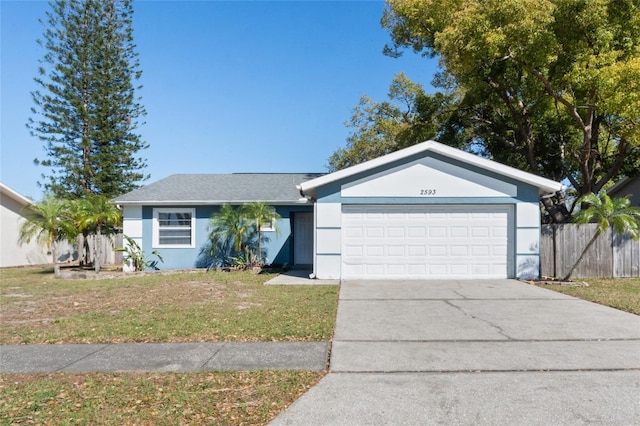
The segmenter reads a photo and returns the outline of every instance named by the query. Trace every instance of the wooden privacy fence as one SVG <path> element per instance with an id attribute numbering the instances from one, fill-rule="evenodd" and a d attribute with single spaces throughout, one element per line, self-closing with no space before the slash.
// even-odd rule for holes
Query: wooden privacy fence
<path id="1" fill-rule="evenodd" d="M 610 229 L 601 235 L 591 247 L 572 275 L 573 278 L 640 277 L 640 241 L 635 241 L 627 235 L 620 235 Z M 597 225 L 593 224 L 582 225 L 572 224 L 555 225 L 542 225 L 541 250 L 541 270 L 542 276 L 563 278 L 576 261 L 596 231 Z"/>
<path id="2" fill-rule="evenodd" d="M 119 247 L 123 247 L 123 234 L 119 233 L 114 235 L 107 236 L 103 235 L 101 241 L 102 265 L 121 265 L 123 262 L 123 253 L 114 250 Z M 58 261 L 61 262 L 74 261 L 78 259 L 78 249 L 77 244 L 71 244 L 66 241 L 58 242 L 57 253 L 58 251 Z M 87 237 L 87 242 L 90 248 L 92 255 L 94 250 L 95 238 L 94 234 Z"/>

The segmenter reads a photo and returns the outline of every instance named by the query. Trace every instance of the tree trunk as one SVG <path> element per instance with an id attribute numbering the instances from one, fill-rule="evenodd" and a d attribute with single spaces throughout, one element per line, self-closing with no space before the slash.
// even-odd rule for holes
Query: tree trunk
<path id="1" fill-rule="evenodd" d="M 85 237 L 83 233 L 78 234 L 78 258 L 79 266 L 84 266 L 86 262 L 85 240 Z"/>
<path id="2" fill-rule="evenodd" d="M 563 279 L 561 280 L 565 281 L 569 280 L 574 271 L 583 259 L 590 248 L 601 234 L 603 233 L 598 229 L 593 236 L 586 246 L 578 259 L 570 269 Z"/>
<path id="3" fill-rule="evenodd" d="M 553 196 L 545 196 L 541 198 L 541 202 L 549 214 L 551 218 L 554 223 L 566 223 L 570 219 L 570 215 L 566 207 L 564 198 L 561 193 L 558 193 Z"/>
<path id="4" fill-rule="evenodd" d="M 52 255 L 54 268 L 54 276 L 55 278 L 59 278 L 61 274 L 60 271 L 60 266 L 57 260 L 58 257 L 57 252 L 57 244 L 54 242 L 51 246 Z"/>
<path id="5" fill-rule="evenodd" d="M 261 267 L 262 263 L 262 253 L 261 234 L 261 230 L 259 225 L 258 228 L 258 257 L 258 263 Z"/>
<path id="6" fill-rule="evenodd" d="M 102 256 L 101 231 L 100 226 L 97 227 L 95 238 L 94 261 L 94 265 L 95 273 L 99 275 L 101 264 Z"/>

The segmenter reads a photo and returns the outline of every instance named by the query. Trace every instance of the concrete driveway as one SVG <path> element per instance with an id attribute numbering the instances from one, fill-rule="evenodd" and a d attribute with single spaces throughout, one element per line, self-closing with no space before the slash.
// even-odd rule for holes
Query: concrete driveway
<path id="1" fill-rule="evenodd" d="M 405 424 L 565 425 L 591 423 L 614 425 L 640 424 L 640 317 L 513 280 L 485 281 L 351 281 L 342 283 L 330 363 L 330 373 L 273 421 L 272 425 L 360 425 Z"/>

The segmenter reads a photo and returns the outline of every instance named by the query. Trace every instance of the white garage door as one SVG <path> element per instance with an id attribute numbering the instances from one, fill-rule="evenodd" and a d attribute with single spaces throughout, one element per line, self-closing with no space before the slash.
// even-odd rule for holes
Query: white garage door
<path id="1" fill-rule="evenodd" d="M 344 279 L 380 279 L 389 278 L 412 279 L 454 279 L 507 278 L 511 276 L 513 209 L 509 206 L 433 206 L 413 205 L 369 206 L 342 206 L 342 275 Z"/>

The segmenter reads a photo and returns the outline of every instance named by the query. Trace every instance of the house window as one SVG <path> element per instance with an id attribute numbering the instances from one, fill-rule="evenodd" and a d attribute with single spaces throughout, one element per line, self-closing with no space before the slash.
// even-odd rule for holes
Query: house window
<path id="1" fill-rule="evenodd" d="M 274 225 L 275 219 L 272 220 L 263 222 L 262 226 L 261 227 L 261 231 L 264 232 L 275 231 Z"/>
<path id="2" fill-rule="evenodd" d="M 195 247 L 195 236 L 194 209 L 154 209 L 154 222 L 153 247 L 176 248 Z"/>

